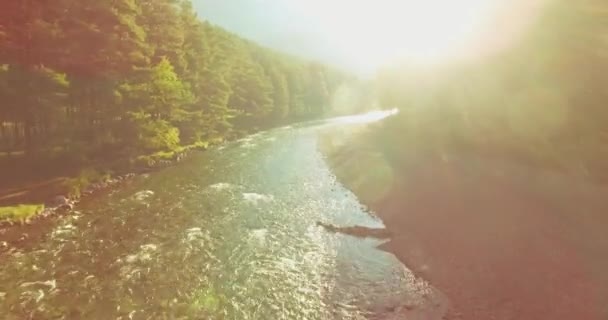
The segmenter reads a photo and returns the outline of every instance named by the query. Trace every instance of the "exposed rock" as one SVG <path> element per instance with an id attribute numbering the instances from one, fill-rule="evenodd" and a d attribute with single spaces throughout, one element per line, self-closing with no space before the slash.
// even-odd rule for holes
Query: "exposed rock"
<path id="1" fill-rule="evenodd" d="M 172 165 L 172 162 L 167 160 L 161 160 L 156 163 L 160 166 L 168 166 Z"/>
<path id="2" fill-rule="evenodd" d="M 322 227 L 330 232 L 346 234 L 352 236 L 364 238 L 368 238 L 387 239 L 391 237 L 391 233 L 387 229 L 371 228 L 360 226 L 344 227 L 340 227 L 320 222 L 317 222 L 317 225 Z"/>
<path id="3" fill-rule="evenodd" d="M 70 211 L 74 209 L 74 202 L 71 202 L 71 201 L 67 203 L 58 207 L 59 210 L 65 210 Z"/>
<path id="4" fill-rule="evenodd" d="M 4 221 L 0 222 L 0 234 L 6 231 L 6 229 L 19 226 L 23 224 L 28 224 L 59 214 L 65 213 L 73 210 L 80 197 L 88 197 L 100 191 L 114 187 L 128 180 L 135 178 L 138 175 L 134 173 L 129 173 L 111 178 L 104 182 L 97 182 L 88 186 L 82 191 L 80 196 L 74 196 L 58 195 L 49 199 L 45 204 L 46 208 L 42 212 L 21 224 L 11 221 Z M 139 200 L 143 200 L 154 194 L 150 191 L 145 191 L 139 196 L 144 196 Z M 26 239 L 24 238 L 19 240 L 22 241 Z"/>
<path id="5" fill-rule="evenodd" d="M 69 198 L 65 197 L 67 196 L 60 195 L 55 197 L 49 202 L 49 206 L 52 207 L 60 207 L 69 204 L 70 202 Z"/>

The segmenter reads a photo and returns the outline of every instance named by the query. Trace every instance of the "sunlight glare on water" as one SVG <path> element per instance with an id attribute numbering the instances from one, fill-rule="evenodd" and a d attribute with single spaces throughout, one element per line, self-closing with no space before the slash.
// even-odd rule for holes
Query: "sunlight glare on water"
<path id="1" fill-rule="evenodd" d="M 393 109 L 373 111 L 363 114 L 349 116 L 339 117 L 332 119 L 331 123 L 344 124 L 359 124 L 375 122 L 397 114 L 400 111 L 396 108 Z"/>
<path id="2" fill-rule="evenodd" d="M 382 227 L 382 222 L 365 212 L 355 196 L 339 184 L 317 150 L 315 126 L 302 128 L 278 129 L 229 144 L 226 148 L 197 153 L 177 166 L 142 176 L 119 190 L 84 201 L 78 206 L 78 215 L 61 217 L 43 240 L 0 253 L 0 319 L 294 319 L 311 320 L 342 319 L 390 319 L 402 317 L 406 306 L 428 304 L 425 299 L 429 286 L 418 279 L 393 256 L 376 248 L 382 241 L 371 239 L 360 239 L 325 231 L 317 222 L 341 226 Z M 381 111 L 342 119 L 345 123 L 377 121 L 396 112 Z M 242 144 L 251 145 L 246 160 L 240 157 Z"/>

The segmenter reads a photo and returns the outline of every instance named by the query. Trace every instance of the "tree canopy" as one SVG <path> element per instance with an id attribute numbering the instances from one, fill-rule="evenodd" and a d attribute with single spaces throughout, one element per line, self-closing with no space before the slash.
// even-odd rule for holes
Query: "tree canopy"
<path id="1" fill-rule="evenodd" d="M 198 18 L 189 0 L 63 0 L 49 1 L 24 0 L 1 2 L 0 10 L 0 150 L 34 152 L 63 151 L 94 155 L 100 152 L 132 154 L 173 149 L 180 145 L 227 139 L 239 133 L 297 120 L 318 117 L 324 114 L 331 104 L 330 96 L 347 77 L 342 73 L 319 64 L 278 53 L 255 44 Z"/>

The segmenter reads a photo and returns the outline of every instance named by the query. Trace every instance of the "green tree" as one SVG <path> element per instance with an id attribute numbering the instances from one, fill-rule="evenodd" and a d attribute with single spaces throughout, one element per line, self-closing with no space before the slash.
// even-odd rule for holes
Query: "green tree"
<path id="1" fill-rule="evenodd" d="M 152 64 L 155 65 L 159 63 L 164 59 L 168 59 L 178 75 L 182 77 L 186 75 L 187 71 L 187 63 L 184 51 L 185 35 L 186 35 L 183 21 L 180 15 L 180 1 L 176 0 L 137 0 L 143 13 L 139 16 L 138 22 L 144 29 L 146 36 L 146 40 L 151 50 Z"/>
<path id="2" fill-rule="evenodd" d="M 0 146 L 11 150 L 24 149 L 52 154 L 58 150 L 72 155 L 77 154 L 82 161 L 102 161 L 140 153 L 174 149 L 181 143 L 213 142 L 231 138 L 239 134 L 280 123 L 322 115 L 333 91 L 345 77 L 339 72 L 264 48 L 198 18 L 190 0 L 59 0 L 53 1 L 21 0 L 0 2 Z"/>
<path id="3" fill-rule="evenodd" d="M 290 100 L 289 89 L 286 76 L 277 69 L 273 68 L 269 71 L 269 76 L 271 80 L 273 91 L 273 102 L 272 117 L 274 121 L 280 122 L 287 118 L 289 111 L 289 104 Z"/>
<path id="4" fill-rule="evenodd" d="M 11 143 L 21 147 L 30 152 L 37 146 L 41 146 L 43 142 L 49 142 L 49 134 L 62 125 L 60 116 L 65 104 L 66 90 L 69 85 L 65 75 L 44 67 L 31 68 L 27 69 L 16 66 L 11 66 L 4 68 L 2 75 L 4 85 L 0 90 L 0 100 L 7 107 L 2 114 L 5 121 L 11 122 L 15 131 L 12 137 L 16 140 Z"/>

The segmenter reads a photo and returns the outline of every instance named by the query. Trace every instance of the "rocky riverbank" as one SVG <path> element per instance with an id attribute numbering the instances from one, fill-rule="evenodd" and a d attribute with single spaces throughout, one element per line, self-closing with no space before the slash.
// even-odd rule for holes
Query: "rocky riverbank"
<path id="1" fill-rule="evenodd" d="M 99 194 L 103 194 L 129 183 L 139 175 L 162 169 L 174 165 L 190 156 L 193 150 L 189 150 L 175 155 L 174 159 L 166 160 L 159 160 L 130 168 L 131 172 L 102 177 L 100 181 L 88 181 L 84 184 L 76 178 L 72 178 L 75 182 L 66 191 L 46 199 L 34 196 L 30 201 L 35 202 L 44 202 L 44 205 L 37 205 L 41 210 L 25 219 L 13 219 L 0 221 L 0 254 L 9 253 L 17 248 L 26 246 L 35 243 L 52 229 L 58 216 L 69 215 L 73 213 L 77 204 Z M 52 186 L 48 186 L 49 190 L 35 193 L 44 195 L 55 190 Z M 67 192 L 71 189 L 76 191 Z"/>
<path id="2" fill-rule="evenodd" d="M 12 220 L 0 221 L 0 228 L 3 228 L 35 223 L 41 220 L 73 210 L 75 205 L 81 200 L 93 195 L 98 192 L 115 187 L 135 177 L 134 173 L 123 174 L 103 181 L 93 183 L 89 185 L 83 190 L 81 194 L 77 196 L 68 194 L 64 195 L 58 195 L 53 198 L 48 200 L 44 206 L 40 206 L 40 210 L 26 219 L 22 220 Z M 18 209 L 18 206 L 13 207 Z"/>
<path id="3" fill-rule="evenodd" d="M 69 213 L 77 203 L 98 193 L 110 190 L 127 182 L 140 174 L 172 166 L 188 157 L 194 148 L 189 148 L 184 151 L 170 155 L 170 157 L 158 158 L 147 156 L 144 161 L 140 161 L 128 166 L 128 172 L 111 175 L 102 175 L 93 170 L 93 177 L 85 170 L 80 176 L 69 178 L 63 181 L 62 187 L 58 188 L 55 184 L 44 185 L 30 195 L 16 200 L 14 206 L 4 206 L 4 210 L 10 213 L 11 209 L 16 211 L 25 206 L 20 203 L 38 203 L 34 205 L 28 207 L 36 207 L 35 211 L 26 215 L 8 214 L 4 220 L 0 220 L 0 229 L 13 228 L 35 224 L 54 216 Z M 24 190 L 20 192 L 27 194 L 29 190 Z M 54 194 L 50 198 L 45 195 Z"/>

